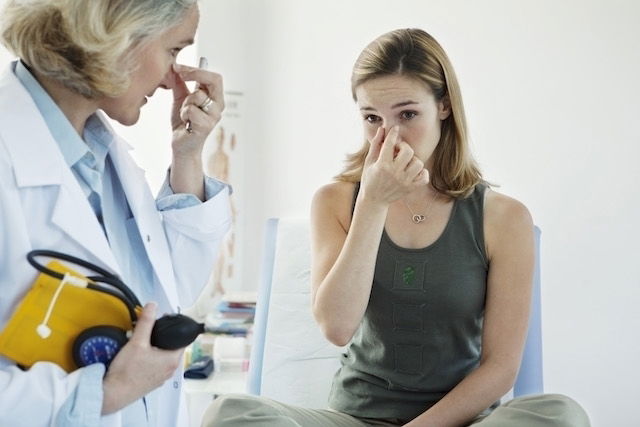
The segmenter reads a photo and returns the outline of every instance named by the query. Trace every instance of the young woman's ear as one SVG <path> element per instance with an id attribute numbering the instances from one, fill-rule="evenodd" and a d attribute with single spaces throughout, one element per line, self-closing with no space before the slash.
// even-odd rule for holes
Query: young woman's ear
<path id="1" fill-rule="evenodd" d="M 450 116 L 451 112 L 451 107 L 450 100 L 448 95 L 445 95 L 438 103 L 438 116 L 440 120 L 444 120 Z"/>

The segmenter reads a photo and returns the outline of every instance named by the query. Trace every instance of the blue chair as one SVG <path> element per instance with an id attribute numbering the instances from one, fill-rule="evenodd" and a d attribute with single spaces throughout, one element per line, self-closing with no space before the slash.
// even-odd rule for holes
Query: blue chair
<path id="1" fill-rule="evenodd" d="M 542 351 L 541 308 L 541 289 L 540 266 L 540 241 L 541 231 L 537 226 L 534 228 L 535 238 L 535 263 L 532 294 L 531 309 L 527 337 L 519 371 L 513 390 L 515 397 L 531 394 L 543 393 L 543 374 Z"/>
<path id="2" fill-rule="evenodd" d="M 258 289 L 256 311 L 254 317 L 253 336 L 252 341 L 247 388 L 248 393 L 255 395 L 261 395 L 262 372 L 263 364 L 266 329 L 268 318 L 268 313 L 272 283 L 273 271 L 275 260 L 276 239 L 277 235 L 278 222 L 278 218 L 271 218 L 267 220 L 265 231 L 265 242 L 261 275 L 261 280 Z"/>
<path id="3" fill-rule="evenodd" d="M 344 349 L 328 342 L 321 334 L 313 319 L 310 306 L 310 252 L 308 218 L 292 218 L 282 219 L 272 218 L 267 221 L 261 280 L 258 291 L 247 390 L 250 394 L 266 396 L 285 403 L 314 408 L 326 408 L 328 394 L 333 375 L 340 365 L 339 358 Z M 540 230 L 536 226 L 536 258 L 532 304 L 529 329 L 520 370 L 513 389 L 513 397 L 543 392 L 540 302 L 540 278 L 539 249 Z"/>

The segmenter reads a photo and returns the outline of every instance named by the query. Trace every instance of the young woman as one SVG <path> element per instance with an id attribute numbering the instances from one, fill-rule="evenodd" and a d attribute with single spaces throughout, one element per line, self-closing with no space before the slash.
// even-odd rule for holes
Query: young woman
<path id="1" fill-rule="evenodd" d="M 327 411 L 293 408 L 266 399 L 230 397 L 215 401 L 205 417 L 210 426 L 366 426 L 370 425 L 443 426 L 589 426 L 588 417 L 577 403 L 562 395 L 543 395 L 518 398 L 501 405 L 499 400 L 514 385 L 526 337 L 534 260 L 533 223 L 527 208 L 519 202 L 489 188 L 469 152 L 464 110 L 455 73 L 443 49 L 429 34 L 415 28 L 390 32 L 373 41 L 358 57 L 352 75 L 352 93 L 361 113 L 366 141 L 359 152 L 349 157 L 346 170 L 316 193 L 311 212 L 313 313 L 326 338 L 338 345 L 349 345 L 334 380 Z"/>
<path id="2" fill-rule="evenodd" d="M 27 370 L 20 370 L 13 361 L 0 356 L 0 425 L 23 426 L 75 425 L 81 426 L 120 425 L 178 426 L 187 422 L 179 413 L 182 350 L 161 350 L 151 346 L 149 338 L 156 314 L 170 313 L 192 304 L 207 279 L 219 245 L 229 225 L 229 188 L 203 175 L 201 159 L 203 144 L 222 114 L 223 95 L 221 76 L 205 70 L 175 65 L 178 52 L 193 41 L 199 18 L 196 0 L 122 0 L 100 1 L 66 0 L 8 0 L 1 15 L 0 33 L 4 44 L 20 59 L 7 66 L 0 80 L 0 284 L 0 330 L 4 326 L 38 274 L 27 262 L 26 255 L 31 249 L 52 249 L 84 259 L 120 276 L 143 302 L 150 302 L 140 315 L 133 335 L 106 370 L 103 364 L 95 364 L 67 373 L 51 362 L 39 362 Z M 152 196 L 141 171 L 129 156 L 130 147 L 115 135 L 105 116 L 129 126 L 137 122 L 143 106 L 159 87 L 174 91 L 171 123 L 166 124 L 173 154 L 167 180 L 156 201 Z M 198 89 L 191 93 L 184 82 L 195 81 Z"/>

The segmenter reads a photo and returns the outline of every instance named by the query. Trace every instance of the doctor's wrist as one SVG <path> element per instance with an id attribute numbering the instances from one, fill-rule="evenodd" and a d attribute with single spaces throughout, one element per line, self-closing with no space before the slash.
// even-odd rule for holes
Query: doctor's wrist
<path id="1" fill-rule="evenodd" d="M 103 394 L 102 415 L 107 415 L 117 411 L 126 405 L 119 401 L 123 394 L 118 393 L 118 388 L 116 384 L 115 384 L 106 377 L 103 381 Z"/>

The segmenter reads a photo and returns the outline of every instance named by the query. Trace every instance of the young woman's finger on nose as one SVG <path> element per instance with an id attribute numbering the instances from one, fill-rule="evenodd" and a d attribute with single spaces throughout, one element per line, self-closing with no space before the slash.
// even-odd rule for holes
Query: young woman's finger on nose
<path id="1" fill-rule="evenodd" d="M 420 172 L 424 169 L 424 163 L 414 156 L 409 162 L 405 169 L 405 173 L 409 180 L 413 181 Z"/>
<path id="2" fill-rule="evenodd" d="M 412 148 L 407 143 L 403 141 L 399 141 L 396 147 L 398 151 L 393 161 L 397 169 L 404 170 L 414 156 L 414 152 Z"/>
<path id="3" fill-rule="evenodd" d="M 369 164 L 376 161 L 378 158 L 382 147 L 383 139 L 384 141 L 385 130 L 381 125 L 377 130 L 375 136 L 369 141 L 370 147 L 369 145 L 369 150 L 365 159 L 365 164 Z"/>
<path id="4" fill-rule="evenodd" d="M 380 155 L 381 159 L 387 162 L 392 162 L 394 157 L 394 149 L 398 141 L 399 134 L 399 130 L 398 126 L 393 126 L 390 130 L 383 142 Z"/>

